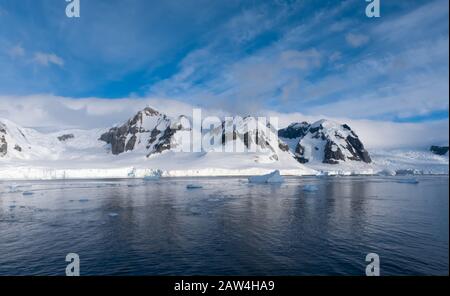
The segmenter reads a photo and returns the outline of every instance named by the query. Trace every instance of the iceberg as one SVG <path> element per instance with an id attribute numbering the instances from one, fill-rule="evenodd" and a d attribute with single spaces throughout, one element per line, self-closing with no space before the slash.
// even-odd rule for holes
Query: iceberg
<path id="1" fill-rule="evenodd" d="M 257 176 L 252 176 L 248 178 L 249 183 L 256 183 L 260 184 L 269 183 L 282 183 L 284 182 L 284 178 L 280 175 L 280 171 L 278 170 L 276 170 L 271 173 L 265 175 Z"/>
<path id="2" fill-rule="evenodd" d="M 158 180 L 160 179 L 162 175 L 162 171 L 160 170 L 156 170 L 144 176 L 144 181 L 153 181 Z"/>

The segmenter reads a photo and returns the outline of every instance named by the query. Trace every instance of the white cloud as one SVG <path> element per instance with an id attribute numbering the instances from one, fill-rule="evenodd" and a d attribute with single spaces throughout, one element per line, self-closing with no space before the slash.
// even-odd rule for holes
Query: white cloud
<path id="1" fill-rule="evenodd" d="M 64 60 L 60 57 L 56 55 L 53 53 L 48 53 L 37 52 L 34 56 L 34 62 L 44 66 L 48 66 L 49 64 L 53 64 L 57 65 L 61 67 L 64 66 Z"/>
<path id="2" fill-rule="evenodd" d="M 345 38 L 348 44 L 353 47 L 359 47 L 365 44 L 369 41 L 370 38 L 366 35 L 361 34 L 349 33 L 347 34 L 346 34 Z"/>
<path id="3" fill-rule="evenodd" d="M 34 95 L 36 96 L 14 97 L 0 96 L 0 118 L 5 118 L 27 127 L 45 128 L 51 130 L 66 128 L 106 128 L 124 122 L 140 109 L 150 106 L 170 116 L 184 114 L 188 116 L 192 115 L 192 110 L 195 106 L 174 100 L 159 98 L 127 98 L 114 100 L 97 98 L 76 99 L 46 95 Z M 298 113 L 282 113 L 270 111 L 261 111 L 250 116 L 277 116 L 279 120 L 279 128 L 284 127 L 293 122 L 307 121 L 312 122 L 325 118 L 349 124 L 362 139 L 367 148 L 372 149 L 417 148 L 424 148 L 434 144 L 448 144 L 448 119 L 438 121 L 419 123 L 399 123 L 386 121 L 350 119 L 346 117 L 315 116 Z M 202 109 L 203 117 L 213 115 L 221 117 L 234 114 L 215 109 Z"/>
<path id="4" fill-rule="evenodd" d="M 20 45 L 16 45 L 12 47 L 11 47 L 8 52 L 9 54 L 12 58 L 16 58 L 23 57 L 25 54 L 25 49 Z"/>

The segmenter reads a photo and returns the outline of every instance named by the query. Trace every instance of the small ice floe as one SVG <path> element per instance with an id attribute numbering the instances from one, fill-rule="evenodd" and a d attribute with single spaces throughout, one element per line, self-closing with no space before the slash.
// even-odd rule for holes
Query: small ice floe
<path id="1" fill-rule="evenodd" d="M 400 179 L 402 180 L 398 180 L 397 183 L 406 184 L 417 184 L 420 182 L 416 179 Z"/>
<path id="2" fill-rule="evenodd" d="M 77 201 L 84 203 L 85 202 L 89 202 L 89 199 L 83 198 L 84 199 L 80 199 Z"/>
<path id="3" fill-rule="evenodd" d="M 162 173 L 164 173 L 160 170 L 158 168 L 157 170 L 153 170 L 145 175 L 143 179 L 145 180 L 143 181 L 153 181 L 158 180 L 162 177 Z"/>
<path id="4" fill-rule="evenodd" d="M 25 191 L 21 194 L 24 196 L 30 196 L 34 194 L 33 192 L 29 191 Z"/>
<path id="5" fill-rule="evenodd" d="M 326 177 L 330 175 L 328 171 L 320 171 L 315 175 L 318 177 Z"/>
<path id="6" fill-rule="evenodd" d="M 203 188 L 201 185 L 197 184 L 189 184 L 185 187 L 188 189 L 199 189 Z"/>
<path id="7" fill-rule="evenodd" d="M 315 185 L 310 184 L 308 185 L 304 185 L 303 187 L 303 191 L 308 192 L 314 192 L 318 191 L 318 187 Z"/>
<path id="8" fill-rule="evenodd" d="M 8 186 L 7 185 L 8 191 L 8 193 L 14 193 L 19 191 L 19 188 L 20 186 L 16 184 L 12 184 Z"/>
<path id="9" fill-rule="evenodd" d="M 128 173 L 128 175 L 127 173 L 128 178 L 135 178 L 136 176 L 136 168 L 132 168 Z"/>
<path id="10" fill-rule="evenodd" d="M 271 173 L 265 175 L 257 176 L 252 176 L 248 178 L 248 181 L 251 183 L 263 184 L 268 183 L 282 183 L 284 182 L 284 178 L 280 175 L 280 171 L 278 170 L 276 170 Z"/>
<path id="11" fill-rule="evenodd" d="M 111 217 L 116 217 L 120 214 L 116 213 L 112 212 L 113 213 L 109 213 L 108 216 Z"/>

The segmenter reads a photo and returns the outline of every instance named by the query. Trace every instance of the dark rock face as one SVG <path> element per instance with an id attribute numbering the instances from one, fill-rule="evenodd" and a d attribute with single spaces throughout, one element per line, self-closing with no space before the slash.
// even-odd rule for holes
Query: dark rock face
<path id="1" fill-rule="evenodd" d="M 6 156 L 8 147 L 8 145 L 6 141 L 6 137 L 5 137 L 7 133 L 6 131 L 6 127 L 1 123 L 0 124 L 0 157 L 2 157 Z"/>
<path id="2" fill-rule="evenodd" d="M 290 125 L 286 128 L 278 131 L 278 136 L 282 138 L 290 139 L 299 138 L 303 138 L 306 134 L 307 133 L 310 126 L 311 125 L 306 122 L 301 122 L 303 123 L 295 123 Z"/>
<path id="3" fill-rule="evenodd" d="M 304 122 L 291 124 L 288 128 L 279 130 L 278 134 L 280 138 L 298 140 L 295 148 L 293 147 L 295 157 L 299 163 L 309 163 L 311 154 L 317 153 L 323 148 L 323 155 L 320 156 L 323 163 L 333 164 L 337 164 L 341 161 L 351 160 L 354 161 L 361 161 L 367 163 L 371 163 L 370 155 L 359 138 L 349 126 L 345 124 L 341 125 L 327 120 L 322 120 L 312 124 Z"/>
<path id="4" fill-rule="evenodd" d="M 148 151 L 147 157 L 155 153 L 159 153 L 172 148 L 172 138 L 176 131 L 183 129 L 183 126 L 179 123 L 172 123 L 168 117 L 151 108 L 148 107 L 136 114 L 136 115 L 121 126 L 112 128 L 107 132 L 101 135 L 99 140 L 103 141 L 111 145 L 111 150 L 112 154 L 117 155 L 129 151 L 134 151 L 139 144 L 143 144 Z"/>
<path id="5" fill-rule="evenodd" d="M 430 149 L 431 152 L 437 155 L 443 155 L 447 154 L 449 150 L 449 146 L 431 146 Z"/>
<path id="6" fill-rule="evenodd" d="M 20 146 L 16 144 L 14 147 L 15 150 L 19 152 L 22 152 L 22 148 Z"/>
<path id="7" fill-rule="evenodd" d="M 58 137 L 59 142 L 60 141 L 63 142 L 74 138 L 74 135 L 72 134 L 65 134 Z"/>
<path id="8" fill-rule="evenodd" d="M 333 145 L 336 146 L 336 144 L 329 140 L 327 140 L 324 151 L 325 155 L 324 156 L 323 163 L 334 164 L 338 164 L 340 160 L 345 161 L 345 157 L 343 153 L 339 147 L 333 149 Z"/>

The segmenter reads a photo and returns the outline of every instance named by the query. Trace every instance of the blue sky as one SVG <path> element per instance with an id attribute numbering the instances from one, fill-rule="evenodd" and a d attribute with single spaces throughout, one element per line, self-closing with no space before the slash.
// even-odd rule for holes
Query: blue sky
<path id="1" fill-rule="evenodd" d="M 422 1 L 416 0 L 381 0 L 381 18 L 369 18 L 365 16 L 365 0 L 330 1 L 304 0 L 243 1 L 179 0 L 154 1 L 144 0 L 81 0 L 81 19 L 70 19 L 65 16 L 65 0 L 0 0 L 0 96 L 2 101 L 42 94 L 75 100 L 90 98 L 113 99 L 133 98 L 137 100 L 148 98 L 170 99 L 194 105 L 246 114 L 268 109 L 280 112 L 299 112 L 311 116 L 328 116 L 396 122 L 429 122 L 439 120 L 448 120 L 449 62 L 448 58 L 449 8 L 447 0 Z"/>

